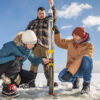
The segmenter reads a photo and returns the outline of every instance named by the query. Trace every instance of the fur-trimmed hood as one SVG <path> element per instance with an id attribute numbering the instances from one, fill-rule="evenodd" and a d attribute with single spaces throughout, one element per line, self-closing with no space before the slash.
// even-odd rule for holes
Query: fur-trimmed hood
<path id="1" fill-rule="evenodd" d="M 22 34 L 25 32 L 21 32 L 17 33 L 17 34 L 14 39 L 14 43 L 18 46 L 20 46 L 22 42 L 21 40 L 22 36 Z"/>

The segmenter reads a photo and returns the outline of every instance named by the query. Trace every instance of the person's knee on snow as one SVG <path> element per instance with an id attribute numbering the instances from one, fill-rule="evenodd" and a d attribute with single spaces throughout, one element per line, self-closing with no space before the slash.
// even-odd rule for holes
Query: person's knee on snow
<path id="1" fill-rule="evenodd" d="M 20 72 L 21 80 L 22 78 L 21 82 L 20 87 L 26 88 L 35 87 L 35 81 L 36 73 L 35 73 L 32 71 L 23 70 Z M 26 85 L 28 86 L 25 86 Z"/>
<path id="2" fill-rule="evenodd" d="M 7 84 L 11 84 L 12 83 L 18 85 L 20 84 L 21 80 L 21 78 L 19 74 L 15 77 L 14 77 L 13 81 L 10 77 L 8 77 L 4 74 L 2 74 L 1 77 L 3 81 L 3 83 Z"/>
<path id="3" fill-rule="evenodd" d="M 4 74 L 2 74 L 1 77 L 4 83 L 7 84 L 11 84 L 11 79 L 9 78 Z"/>

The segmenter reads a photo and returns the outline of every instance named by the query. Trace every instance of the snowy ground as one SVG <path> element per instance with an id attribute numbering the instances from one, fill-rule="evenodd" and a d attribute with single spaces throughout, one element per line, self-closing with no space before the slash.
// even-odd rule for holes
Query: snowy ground
<path id="1" fill-rule="evenodd" d="M 46 80 L 43 74 L 44 73 L 39 73 L 41 74 L 38 74 L 36 82 L 36 88 L 24 89 L 21 88 L 19 89 L 18 90 L 21 95 L 20 97 L 16 98 L 6 98 L 1 96 L 1 86 L 2 82 L 0 79 L 0 100 L 100 100 L 100 73 L 93 74 L 93 76 L 91 84 L 91 90 L 89 94 L 88 95 L 84 94 L 86 95 L 82 95 L 81 96 L 80 91 L 82 87 L 82 78 L 80 84 L 81 85 L 80 89 L 74 90 L 70 89 L 72 88 L 72 84 L 70 83 L 61 83 L 58 79 L 58 74 L 55 74 L 55 81 L 58 82 L 59 86 L 55 88 L 55 96 L 49 96 L 48 93 L 48 87 L 46 87 Z"/>

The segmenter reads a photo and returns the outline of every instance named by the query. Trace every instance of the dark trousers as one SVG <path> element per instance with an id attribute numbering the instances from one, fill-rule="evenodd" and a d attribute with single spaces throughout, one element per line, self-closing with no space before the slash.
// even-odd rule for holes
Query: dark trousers
<path id="1" fill-rule="evenodd" d="M 33 72 L 22 69 L 20 73 L 21 80 L 21 84 L 24 83 L 31 83 L 29 82 L 34 81 L 34 73 Z"/>
<path id="2" fill-rule="evenodd" d="M 9 78 L 12 80 L 10 81 L 14 81 L 14 80 L 18 74 L 20 75 L 21 79 L 21 83 L 27 83 L 31 81 L 32 80 L 34 80 L 34 73 L 26 70 L 22 69 L 20 62 L 16 61 L 12 61 L 8 62 L 4 64 L 0 64 L 0 77 L 1 79 L 1 75 L 4 74 Z"/>
<path id="3" fill-rule="evenodd" d="M 2 74 L 5 74 L 7 77 L 12 78 L 10 77 L 14 76 L 20 72 L 20 70 L 21 66 L 19 64 L 21 63 L 17 64 L 19 62 L 11 61 L 3 64 L 0 64 L 0 78 Z"/>

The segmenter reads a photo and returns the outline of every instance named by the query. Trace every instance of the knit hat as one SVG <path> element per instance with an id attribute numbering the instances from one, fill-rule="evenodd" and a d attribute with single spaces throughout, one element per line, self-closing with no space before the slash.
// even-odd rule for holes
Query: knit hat
<path id="1" fill-rule="evenodd" d="M 80 36 L 82 39 L 85 35 L 85 31 L 83 27 L 76 27 L 72 32 L 72 36 L 74 34 Z"/>
<path id="2" fill-rule="evenodd" d="M 24 44 L 36 44 L 37 42 L 37 38 L 35 34 L 32 30 L 26 30 L 22 35 L 22 39 L 21 39 Z"/>

